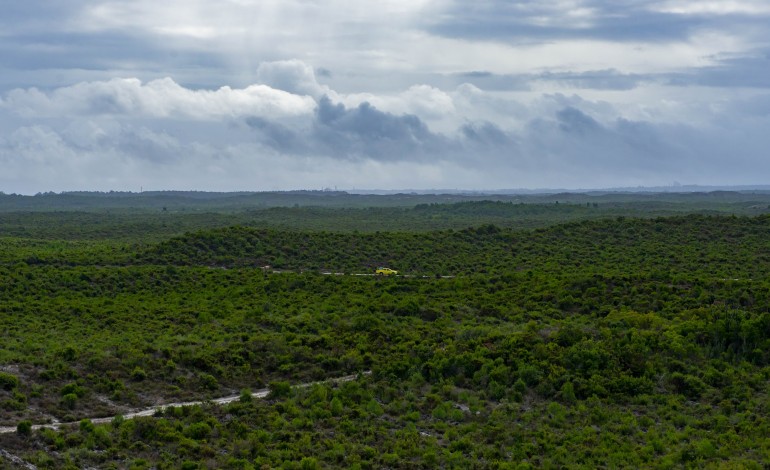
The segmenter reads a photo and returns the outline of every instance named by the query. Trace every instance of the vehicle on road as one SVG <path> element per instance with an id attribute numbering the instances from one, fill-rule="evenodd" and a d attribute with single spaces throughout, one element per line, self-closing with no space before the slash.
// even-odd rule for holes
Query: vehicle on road
<path id="1" fill-rule="evenodd" d="M 378 267 L 375 272 L 375 274 L 380 275 L 388 276 L 389 275 L 397 275 L 398 271 L 385 267 Z"/>

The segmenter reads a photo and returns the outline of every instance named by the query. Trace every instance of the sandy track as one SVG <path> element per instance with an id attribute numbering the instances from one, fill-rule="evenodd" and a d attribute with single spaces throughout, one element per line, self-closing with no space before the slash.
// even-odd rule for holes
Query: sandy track
<path id="1" fill-rule="evenodd" d="M 129 419 L 140 417 L 153 416 L 157 411 L 172 407 L 178 407 L 199 405 L 208 403 L 218 405 L 227 404 L 236 401 L 240 399 L 240 394 L 208 400 L 166 403 L 147 408 L 134 411 L 120 415 L 125 419 Z M 372 371 L 366 371 L 359 374 L 355 374 L 313 382 L 304 383 L 293 386 L 293 388 L 302 388 L 309 387 L 316 384 L 341 383 L 352 381 L 361 376 L 370 375 Z M 47 428 L 57 429 L 63 426 L 78 425 L 79 421 L 72 422 L 55 422 L 44 424 L 33 424 L 32 430 Z M 103 424 L 111 422 L 116 416 L 109 417 L 87 418 L 82 419 L 88 419 L 95 424 Z M 270 393 L 269 389 L 263 389 L 252 393 L 253 398 L 263 399 Z M 16 432 L 16 426 L 12 427 L 0 427 L 0 434 Z"/>

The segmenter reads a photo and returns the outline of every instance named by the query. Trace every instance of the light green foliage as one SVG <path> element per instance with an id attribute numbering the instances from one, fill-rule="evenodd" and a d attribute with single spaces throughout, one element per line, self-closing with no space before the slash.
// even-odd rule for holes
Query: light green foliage
<path id="1" fill-rule="evenodd" d="M 330 405 L 330 410 L 333 416 L 338 416 L 342 415 L 343 410 L 343 406 L 342 401 L 337 397 L 335 397 L 331 400 Z"/>
<path id="2" fill-rule="evenodd" d="M 72 409 L 76 406 L 78 399 L 77 395 L 73 393 L 69 393 L 62 396 L 61 401 L 62 406 L 68 409 Z"/>
<path id="3" fill-rule="evenodd" d="M 561 397 L 565 402 L 570 403 L 574 403 L 576 400 L 575 392 L 574 391 L 574 387 L 572 383 L 568 381 L 564 383 L 561 389 Z"/>
<path id="4" fill-rule="evenodd" d="M 241 390 L 239 398 L 240 402 L 245 404 L 250 403 L 253 399 L 251 390 L 247 388 L 245 388 Z"/>

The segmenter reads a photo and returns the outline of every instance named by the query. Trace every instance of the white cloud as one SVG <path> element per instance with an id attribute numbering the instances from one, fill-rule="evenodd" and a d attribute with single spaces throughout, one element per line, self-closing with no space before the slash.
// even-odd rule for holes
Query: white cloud
<path id="1" fill-rule="evenodd" d="M 768 94 L 753 95 L 756 110 L 751 116 L 741 117 L 743 106 L 729 99 L 716 108 L 705 90 L 648 102 L 644 111 L 633 112 L 637 97 L 628 102 L 589 98 L 576 94 L 527 94 L 516 100 L 517 94 L 488 92 L 468 84 L 448 92 L 422 84 L 393 95 L 344 95 L 328 90 L 336 101 L 292 94 L 259 84 L 265 96 L 243 89 L 189 90 L 167 79 L 144 84 L 135 79 L 85 83 L 52 91 L 18 90 L 3 98 L 2 126 L 9 130 L 0 141 L 0 190 L 11 192 L 86 189 L 135 189 L 139 186 L 172 189 L 289 189 L 301 187 L 426 188 L 585 187 L 668 183 L 673 180 L 718 184 L 717 174 L 725 181 L 750 183 L 754 175 L 770 170 L 763 153 L 770 143 L 760 130 L 767 127 Z M 318 85 L 299 62 L 289 64 L 288 84 Z M 8 111 L 25 114 L 33 124 L 20 126 L 8 119 Z M 690 122 L 674 119 L 689 112 L 700 117 Z M 291 118 L 294 102 L 300 114 Z M 42 114 L 46 124 L 36 124 Z M 275 105 L 266 97 L 278 97 Z"/>
<path id="2" fill-rule="evenodd" d="M 699 14 L 713 14 L 717 15 L 736 14 L 748 14 L 752 15 L 761 14 L 770 14 L 770 5 L 764 0 L 700 0 L 696 2 L 685 0 L 670 0 L 662 2 L 657 5 L 653 4 L 653 10 L 662 12 L 686 15 Z"/>
<path id="3" fill-rule="evenodd" d="M 540 44 L 508 44 L 491 41 L 467 41 L 454 38 L 428 37 L 421 38 L 405 51 L 400 69 L 412 69 L 426 68 L 447 73 L 478 70 L 501 74 L 529 73 L 547 71 L 557 72 L 561 71 L 580 72 L 608 69 L 613 69 L 623 73 L 659 73 L 685 70 L 692 67 L 699 67 L 716 64 L 717 55 L 744 50 L 747 45 L 738 36 L 709 32 L 695 35 L 686 41 L 654 43 L 642 42 L 615 42 L 608 40 L 585 39 L 553 40 Z"/>
<path id="4" fill-rule="evenodd" d="M 257 69 L 257 73 L 256 78 L 259 83 L 267 85 L 275 89 L 283 90 L 298 95 L 307 95 L 318 98 L 330 92 L 329 88 L 319 84 L 316 79 L 314 70 L 311 66 L 301 61 L 295 59 L 293 60 L 287 60 L 261 63 Z"/>
<path id="5" fill-rule="evenodd" d="M 62 88 L 46 93 L 34 88 L 13 90 L 7 96 L 2 106 L 27 117 L 66 116 L 71 114 L 86 115 L 122 115 L 135 117 L 184 118 L 206 120 L 255 115 L 267 115 L 277 117 L 304 115 L 311 113 L 315 103 L 311 97 L 297 95 L 263 85 L 254 85 L 241 89 L 233 89 L 227 86 L 214 90 L 193 90 L 182 87 L 169 78 L 154 80 L 144 84 L 136 78 L 128 78 L 97 82 L 88 82 Z"/>
<path id="6" fill-rule="evenodd" d="M 439 119 L 445 116 L 455 114 L 455 109 L 452 97 L 448 94 L 434 87 L 427 85 L 416 85 L 411 87 L 400 96 L 404 103 L 406 108 L 416 115 L 430 119 Z"/>
<path id="7" fill-rule="evenodd" d="M 414 85 L 405 90 L 391 94 L 357 93 L 343 95 L 332 91 L 328 94 L 336 101 L 342 103 L 349 108 L 357 107 L 363 103 L 368 103 L 380 110 L 393 114 L 411 114 L 417 116 L 428 123 L 437 130 L 442 132 L 456 129 L 457 125 L 465 119 L 457 113 L 452 95 L 438 88 L 422 84 L 424 85 Z"/>
<path id="8" fill-rule="evenodd" d="M 674 180 L 705 183 L 715 175 L 737 182 L 750 182 L 754 176 L 770 169 L 765 159 L 767 116 L 770 93 L 746 92 L 715 100 L 711 90 L 703 88 L 642 87 L 629 91 L 596 91 L 584 93 L 490 92 L 467 83 L 449 91 L 428 85 L 416 85 L 396 93 L 342 94 L 318 83 L 312 68 L 297 60 L 262 65 L 257 76 L 266 83 L 237 89 L 193 90 L 166 78 L 145 83 L 133 78 L 81 83 L 44 92 L 36 89 L 14 90 L 0 100 L 0 160 L 4 170 L 0 178 L 0 190 L 26 192 L 79 189 L 134 189 L 138 186 L 177 189 L 288 189 L 301 187 L 464 188 L 615 186 L 625 184 L 665 184 Z M 742 113 L 752 103 L 752 113 Z"/>

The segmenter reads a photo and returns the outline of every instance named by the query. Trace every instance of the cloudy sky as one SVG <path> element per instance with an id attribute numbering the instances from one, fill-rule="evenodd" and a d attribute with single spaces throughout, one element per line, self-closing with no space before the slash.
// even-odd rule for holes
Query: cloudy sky
<path id="1" fill-rule="evenodd" d="M 345 0 L 105 0 L 30 1 L 0 0 L 0 192 L 29 194 L 43 191 L 173 189 L 188 190 L 363 189 L 418 189 L 583 188 L 683 184 L 770 184 L 770 0 L 380 0 L 376 2 Z"/>

